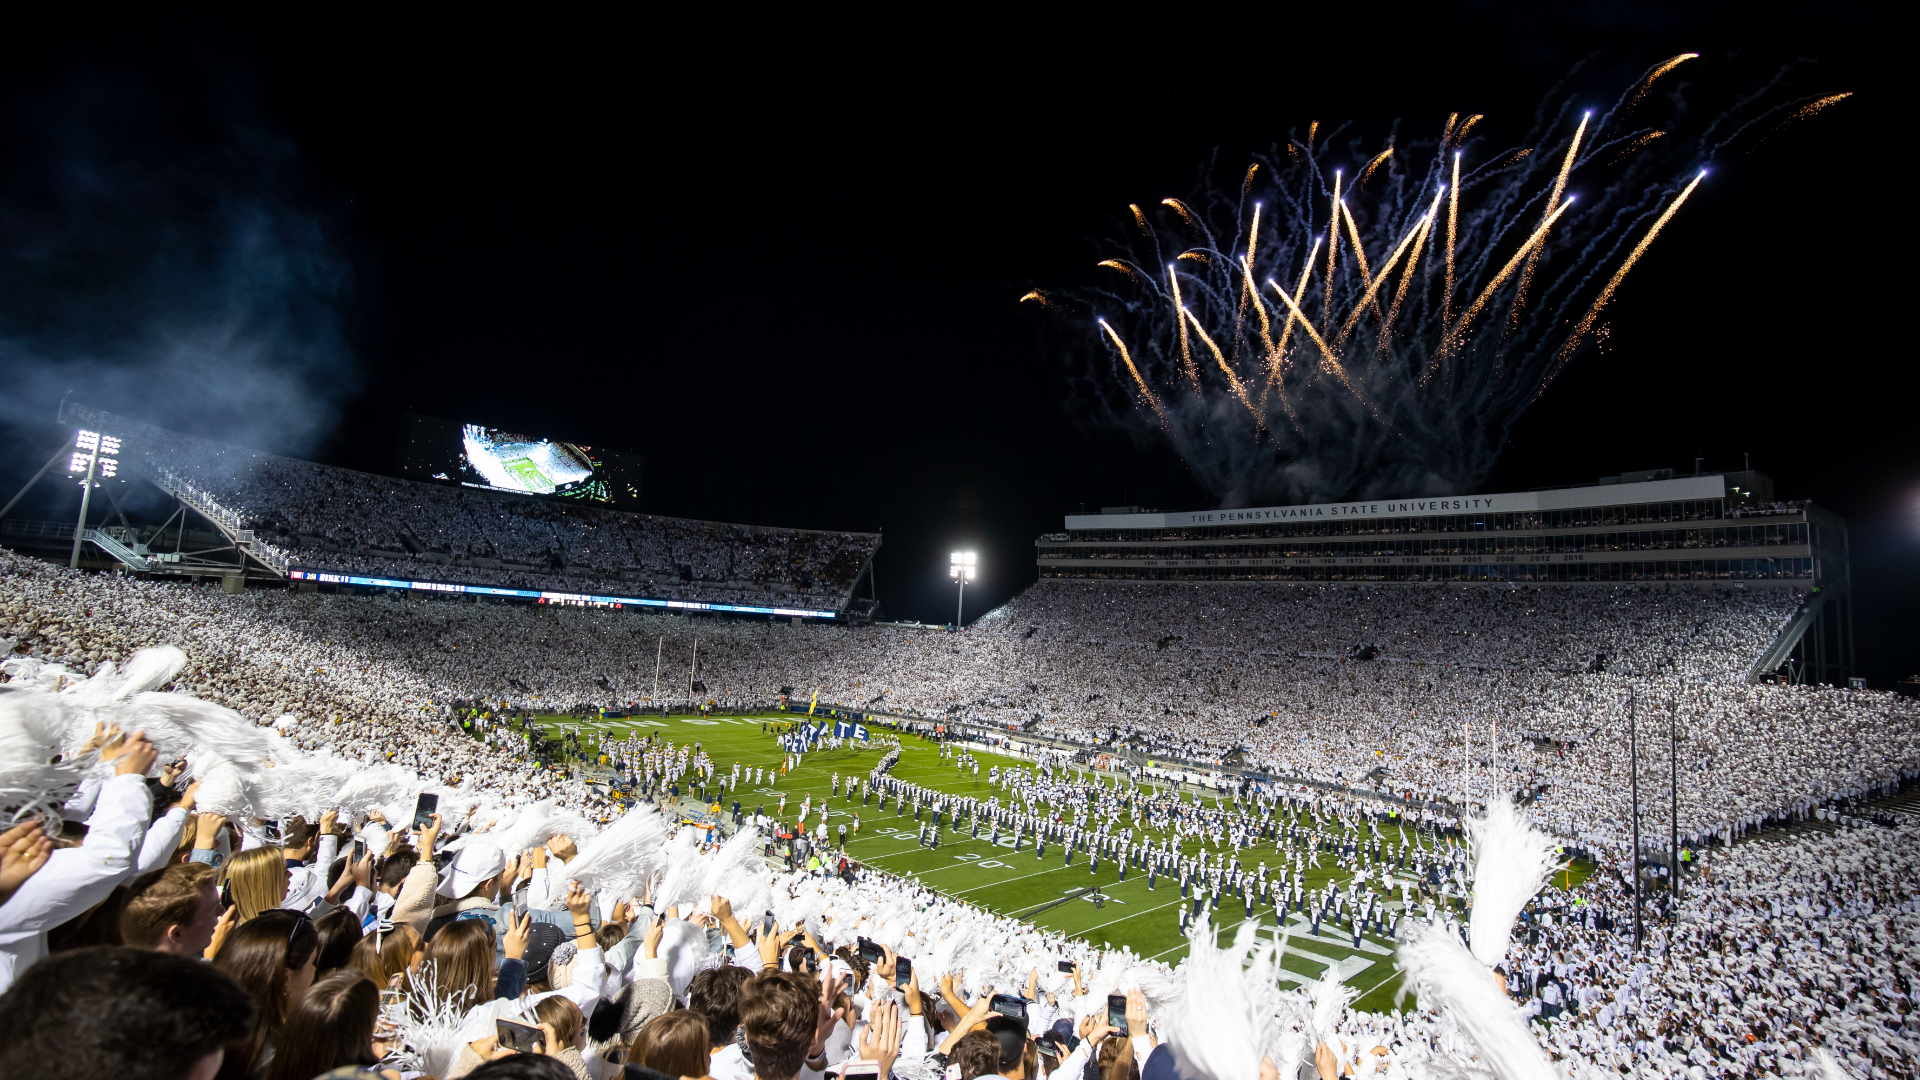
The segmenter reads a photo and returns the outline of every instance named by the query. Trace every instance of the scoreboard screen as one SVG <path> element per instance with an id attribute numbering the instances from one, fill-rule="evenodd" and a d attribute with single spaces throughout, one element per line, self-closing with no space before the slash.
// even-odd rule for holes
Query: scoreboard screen
<path id="1" fill-rule="evenodd" d="M 644 459 L 632 454 L 582 443 L 561 441 L 477 423 L 463 423 L 409 413 L 404 421 L 399 446 L 400 474 L 410 479 L 462 485 L 506 492 L 584 500 L 632 510 L 638 507 Z"/>

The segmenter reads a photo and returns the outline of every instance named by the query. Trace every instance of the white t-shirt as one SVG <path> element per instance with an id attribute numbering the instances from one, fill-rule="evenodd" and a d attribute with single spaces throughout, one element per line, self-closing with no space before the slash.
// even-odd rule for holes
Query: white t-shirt
<path id="1" fill-rule="evenodd" d="M 714 1080 L 752 1080 L 753 1072 L 752 1068 L 746 1061 L 738 1042 L 731 1042 L 724 1048 L 710 1057 L 709 1076 Z"/>

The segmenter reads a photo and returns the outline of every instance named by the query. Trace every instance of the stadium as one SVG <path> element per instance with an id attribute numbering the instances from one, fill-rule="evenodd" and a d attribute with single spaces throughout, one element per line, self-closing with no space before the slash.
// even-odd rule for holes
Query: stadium
<path id="1" fill-rule="evenodd" d="M 809 903 L 924 896 L 913 916 L 866 915 L 875 937 L 936 972 L 1057 1002 L 1072 986 L 1059 961 L 1165 996 L 1203 919 L 1227 947 L 1273 948 L 1275 984 L 1315 993 L 1330 978 L 1345 989 L 1355 1038 L 1410 1038 L 1422 1015 L 1395 950 L 1413 925 L 1467 926 L 1473 861 L 1462 813 L 1516 796 L 1558 851 L 1552 878 L 1527 902 L 1500 971 L 1548 1048 L 1571 1053 L 1608 1011 L 1574 1005 L 1613 990 L 1635 936 L 1678 956 L 1780 948 L 1816 990 L 1820 939 L 1741 920 L 1746 910 L 1827 926 L 1836 916 L 1806 910 L 1806 890 L 1846 889 L 1861 926 L 1908 917 L 1913 821 L 1904 792 L 1920 763 L 1920 713 L 1909 700 L 1848 687 L 1846 524 L 1811 501 L 1777 501 L 1762 473 L 1611 478 L 1596 485 L 1485 497 L 1165 514 L 1127 507 L 1071 517 L 1035 541 L 1040 581 L 962 629 L 887 624 L 856 596 L 881 538 L 669 519 L 347 472 L 180 435 L 69 404 L 75 439 L 54 460 L 98 471 L 112 449 L 112 484 L 149 483 L 177 504 L 166 522 L 70 526 L 7 520 L 4 623 L 11 686 L 110 687 L 171 645 L 182 653 L 143 682 L 283 735 L 285 753 L 419 777 L 341 806 L 342 823 L 431 791 L 478 836 L 513 831 L 517 849 L 560 833 L 583 850 L 627 815 L 665 812 L 722 838 L 750 835 L 776 889 L 766 908 L 783 922 Z M 960 963 L 935 924 L 958 920 L 1026 955 L 982 969 Z M 1681 982 L 1643 990 L 1671 1018 L 1689 1015 Z M 230 810 L 249 804 L 257 777 L 229 791 Z"/>
<path id="2" fill-rule="evenodd" d="M 985 49 L 952 76 L 915 52 L 911 79 L 802 47 L 809 70 L 756 85 L 724 66 L 656 81 L 625 35 L 570 35 L 551 70 L 435 33 L 385 60 L 320 23 L 297 35 L 213 35 L 178 13 L 122 56 L 34 36 L 1 97 L 0 278 L 0 1018 L 0 1077 L 275 1080 L 1887 1080 L 1920 1076 L 1920 696 L 1886 688 L 1909 621 L 1920 524 L 1899 395 L 1879 392 L 1870 363 L 1898 350 L 1828 311 L 1874 310 L 1848 267 L 1872 230 L 1781 228 L 1865 129 L 1819 64 L 1821 18 L 1722 20 L 1773 29 L 1776 47 L 1631 9 L 1539 19 L 1491 10 L 1302 52 L 1296 25 L 1248 20 L 1244 41 L 1288 43 L 1140 94 L 1119 50 L 1072 43 L 1000 80 Z M 1841 410 L 1805 357 L 1855 356 Z M 1040 75 L 1071 50 L 1100 60 L 1051 92 Z M 1294 114 L 1336 87 L 1357 117 Z M 818 72 L 840 66 L 877 82 L 829 93 Z"/>

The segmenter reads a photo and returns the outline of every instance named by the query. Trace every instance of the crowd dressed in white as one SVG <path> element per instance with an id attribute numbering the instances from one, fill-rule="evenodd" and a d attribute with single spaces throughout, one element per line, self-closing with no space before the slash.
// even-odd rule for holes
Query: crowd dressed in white
<path id="1" fill-rule="evenodd" d="M 1555 841 L 1518 821 L 1503 795 L 1542 792 L 1528 814 L 1615 862 L 1624 818 L 1623 714 L 1629 689 L 1649 733 L 1673 717 L 1680 757 L 1682 832 L 1723 835 L 1900 781 L 1918 761 L 1914 711 L 1885 694 L 1745 685 L 1741 670 L 1790 609 L 1760 593 L 1147 588 L 1045 583 L 962 635 L 640 617 L 624 613 L 201 588 L 72 573 L 0 552 L 4 789 L 13 806 L 48 814 L 7 834 L 0 941 L 5 982 L 74 977 L 50 940 L 118 889 L 272 846 L 268 823 L 280 822 L 289 869 L 276 897 L 235 897 L 224 924 L 180 928 L 191 956 L 265 939 L 294 975 L 255 995 L 239 1075 L 271 1075 L 274 1045 L 296 1046 L 318 939 L 284 909 L 365 929 L 386 966 L 384 1066 L 423 1075 L 505 1075 L 495 1020 L 525 1021 L 574 1075 L 606 1076 L 614 1049 L 645 1066 L 683 1005 L 728 1016 L 714 984 L 731 968 L 737 1027 L 713 1031 L 696 1076 L 795 1080 L 859 1058 L 905 1077 L 1077 1078 L 1092 1056 L 1103 1075 L 1292 1080 L 1296 1072 L 1397 1077 L 1601 1075 L 1788 1076 L 1835 1068 L 1860 1077 L 1914 1075 L 1913 948 L 1920 935 L 1920 852 L 1912 827 L 1825 826 L 1794 839 L 1716 848 L 1645 949 L 1578 917 L 1520 937 L 1512 921 L 1546 878 Z M 1400 1014 L 1353 1011 L 1335 975 L 1297 991 L 1275 980 L 1277 954 L 1247 927 L 1223 949 L 1202 931 L 1179 968 L 1073 942 L 877 874 L 799 875 L 769 871 L 753 835 L 716 847 L 645 806 L 625 812 L 449 722 L 448 702 L 481 698 L 535 707 L 640 701 L 656 655 L 687 656 L 681 673 L 744 700 L 796 686 L 844 704 L 992 720 L 1031 708 L 1051 730 L 1099 741 L 1128 726 L 1194 757 L 1240 748 L 1279 774 L 1449 798 L 1471 771 L 1488 817 L 1472 819 L 1472 924 L 1410 923 L 1399 951 L 1419 1007 Z M 1018 1039 L 988 1016 L 996 990 L 1028 1001 Z M 1107 994 L 1127 994 L 1132 1037 L 1111 1037 Z M 420 790 L 440 796 L 438 822 L 406 828 Z M 1494 975 L 1547 989 L 1516 1010 Z M 0 1013 L 15 1020 L 53 1006 L 9 992 Z M 0 1063 L 17 1064 L 28 1026 L 0 1038 Z M 1649 735 L 1641 767 L 1664 777 L 1664 749 Z M 915 976 L 894 987 L 894 955 L 913 957 Z M 348 836 L 366 845 L 365 861 L 337 860 Z M 156 786 L 188 797 L 155 815 Z M 70 821 L 58 851 L 43 826 Z M 1580 889 L 1619 887 L 1604 871 Z M 1461 768 L 1468 733 L 1479 765 Z"/>

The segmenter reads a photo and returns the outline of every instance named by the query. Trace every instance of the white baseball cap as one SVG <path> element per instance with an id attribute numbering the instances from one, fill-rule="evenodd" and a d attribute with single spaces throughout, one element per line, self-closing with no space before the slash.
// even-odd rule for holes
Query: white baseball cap
<path id="1" fill-rule="evenodd" d="M 505 857 L 497 842 L 470 836 L 441 875 L 437 891 L 440 895 L 453 899 L 463 898 L 482 882 L 502 872 L 505 867 Z"/>

